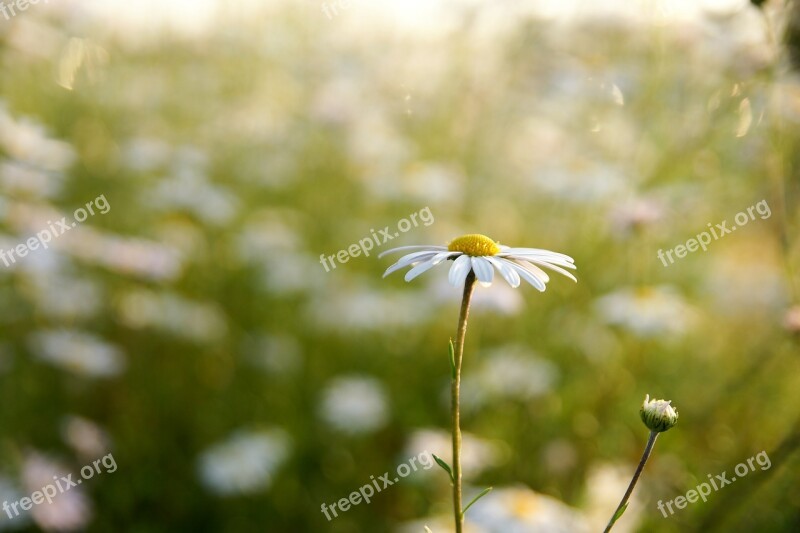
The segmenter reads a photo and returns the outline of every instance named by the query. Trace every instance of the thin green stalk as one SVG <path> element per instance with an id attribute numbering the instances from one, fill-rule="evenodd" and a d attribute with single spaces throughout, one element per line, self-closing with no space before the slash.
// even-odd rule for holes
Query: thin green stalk
<path id="1" fill-rule="evenodd" d="M 452 467 L 453 481 L 453 504 L 456 533 L 463 533 L 462 490 L 461 447 L 460 412 L 460 388 L 463 351 L 471 298 L 475 284 L 475 275 L 471 270 L 466 278 L 460 312 L 455 349 L 455 372 L 451 384 L 452 434 L 452 451 L 453 463 Z"/>
<path id="2" fill-rule="evenodd" d="M 651 453 L 659 433 L 655 431 L 651 431 L 644 451 L 638 466 L 625 494 L 603 533 L 608 533 L 624 511 L 625 508 L 636 484 Z"/>

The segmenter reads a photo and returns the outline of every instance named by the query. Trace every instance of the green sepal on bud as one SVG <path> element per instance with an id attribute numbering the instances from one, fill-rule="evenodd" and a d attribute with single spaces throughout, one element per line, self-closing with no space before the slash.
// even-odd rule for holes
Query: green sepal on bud
<path id="1" fill-rule="evenodd" d="M 671 405 L 671 401 L 663 400 L 650 400 L 649 395 L 647 395 L 640 410 L 640 416 L 646 427 L 652 431 L 660 433 L 668 430 L 676 424 L 679 416 L 677 410 Z"/>

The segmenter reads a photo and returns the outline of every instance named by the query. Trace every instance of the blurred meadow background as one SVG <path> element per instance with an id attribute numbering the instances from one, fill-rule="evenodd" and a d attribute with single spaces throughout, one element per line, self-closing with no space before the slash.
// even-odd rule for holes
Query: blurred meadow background
<path id="1" fill-rule="evenodd" d="M 440 469 L 420 470 L 328 522 L 321 510 L 424 451 L 449 458 L 449 372 L 446 341 L 455 334 L 460 295 L 441 266 L 408 284 L 397 274 L 380 279 L 392 259 L 375 256 L 392 245 L 443 244 L 464 233 L 484 233 L 506 245 L 553 249 L 575 257 L 579 283 L 555 276 L 545 293 L 501 281 L 477 290 L 464 353 L 463 419 L 466 489 L 496 488 L 467 515 L 470 533 L 601 531 L 624 492 L 648 435 L 637 414 L 645 394 L 672 400 L 681 414 L 677 427 L 662 435 L 617 531 L 800 531 L 800 422 L 798 174 L 800 135 L 800 12 L 781 0 L 628 1 L 195 1 L 143 2 L 50 0 L 0 19 L 0 249 L 9 250 L 101 195 L 111 207 L 0 270 L 0 498 L 11 503 L 111 452 L 118 467 L 12 519 L 0 512 L 0 529 L 19 531 L 423 532 L 451 532 L 449 482 Z M 765 450 L 773 464 L 665 518 L 656 507 Z M 666 267 L 658 255 L 763 201 L 770 211 Z M 370 252 L 326 270 L 319 260 L 427 208 L 433 216 Z"/>

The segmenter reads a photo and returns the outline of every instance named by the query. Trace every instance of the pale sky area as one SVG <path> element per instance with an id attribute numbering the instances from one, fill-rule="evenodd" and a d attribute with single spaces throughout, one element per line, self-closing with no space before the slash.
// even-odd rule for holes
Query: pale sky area
<path id="1" fill-rule="evenodd" d="M 463 12 L 465 8 L 481 4 L 503 17 L 533 14 L 559 22 L 580 19 L 586 16 L 608 16 L 625 20 L 649 21 L 659 24 L 684 21 L 709 13 L 719 16 L 735 13 L 747 5 L 747 0 L 604 0 L 600 2 L 596 0 L 494 0 L 490 2 L 478 0 L 348 0 L 270 0 L 136 0 L 62 0 L 73 6 L 106 20 L 114 27 L 147 31 L 168 25 L 173 29 L 190 34 L 202 33 L 209 26 L 215 24 L 220 9 L 231 15 L 246 15 L 256 10 L 263 11 L 288 3 L 307 7 L 309 17 L 319 17 L 322 22 L 334 21 L 343 25 L 369 20 L 372 27 L 383 20 L 393 26 L 413 31 L 435 31 L 447 28 L 454 14 Z"/>

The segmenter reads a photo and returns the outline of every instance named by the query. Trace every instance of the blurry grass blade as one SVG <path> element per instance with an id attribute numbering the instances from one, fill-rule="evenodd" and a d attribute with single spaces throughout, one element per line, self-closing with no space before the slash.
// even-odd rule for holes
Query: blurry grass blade
<path id="1" fill-rule="evenodd" d="M 468 509 L 481 498 L 490 492 L 493 488 L 494 487 L 489 487 L 485 489 L 474 498 L 467 505 L 462 512 L 462 516 L 465 515 Z"/>
<path id="2" fill-rule="evenodd" d="M 101 67 L 105 66 L 109 60 L 109 54 L 105 49 L 90 40 L 72 37 L 69 41 L 59 60 L 57 81 L 60 86 L 69 90 L 73 90 L 75 85 L 76 77 L 81 69 L 85 70 L 86 78 L 90 83 L 96 82 L 99 76 Z"/>
<path id="3" fill-rule="evenodd" d="M 444 470 L 448 473 L 451 480 L 451 481 L 455 481 L 454 480 L 453 474 L 451 468 L 446 462 L 436 455 L 432 454 L 437 464 Z"/>
<path id="4" fill-rule="evenodd" d="M 738 111 L 738 123 L 735 134 L 737 138 L 744 137 L 748 132 L 751 126 L 753 118 L 752 109 L 749 98 L 744 98 L 740 103 Z"/>

